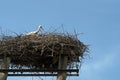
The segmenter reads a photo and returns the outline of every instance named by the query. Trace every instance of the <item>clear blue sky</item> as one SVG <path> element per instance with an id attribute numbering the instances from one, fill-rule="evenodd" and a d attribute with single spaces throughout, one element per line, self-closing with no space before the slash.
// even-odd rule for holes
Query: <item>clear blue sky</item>
<path id="1" fill-rule="evenodd" d="M 0 0 L 0 27 L 9 34 L 9 31 L 13 31 L 19 33 L 24 33 L 30 31 L 35 30 L 38 25 L 43 25 L 45 30 L 48 31 L 51 26 L 54 30 L 62 24 L 64 25 L 64 30 L 70 32 L 71 34 L 75 28 L 77 33 L 82 32 L 85 34 L 78 36 L 78 38 L 86 44 L 90 44 L 90 58 L 87 58 L 84 62 L 81 69 L 79 78 L 78 76 L 76 80 L 119 80 L 120 78 L 120 57 L 119 59 L 120 53 L 120 0 Z M 8 80 L 32 80 L 32 78 L 30 77 L 9 77 Z M 72 78 L 68 80 L 74 80 Z M 45 78 L 47 79 L 45 80 L 51 80 L 49 79 Z M 58 29 L 61 30 L 63 29 Z"/>

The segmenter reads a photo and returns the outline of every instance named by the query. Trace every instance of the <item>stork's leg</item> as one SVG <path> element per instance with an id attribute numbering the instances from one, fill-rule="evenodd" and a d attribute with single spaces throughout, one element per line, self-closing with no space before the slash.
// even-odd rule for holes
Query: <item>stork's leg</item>
<path id="1" fill-rule="evenodd" d="M 0 59 L 0 69 L 8 69 L 9 67 L 10 62 L 10 58 L 8 57 L 6 58 L 4 58 Z M 0 80 L 7 80 L 7 74 L 9 73 L 5 72 L 7 73 L 1 72 L 0 73 Z"/>

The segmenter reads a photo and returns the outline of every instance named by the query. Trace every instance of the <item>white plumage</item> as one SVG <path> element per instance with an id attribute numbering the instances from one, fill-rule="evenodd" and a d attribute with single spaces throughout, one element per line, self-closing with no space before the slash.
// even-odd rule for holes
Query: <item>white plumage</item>
<path id="1" fill-rule="evenodd" d="M 35 31 L 27 33 L 26 35 L 30 35 L 39 34 L 37 33 L 43 29 L 41 25 L 37 27 L 39 28 Z"/>

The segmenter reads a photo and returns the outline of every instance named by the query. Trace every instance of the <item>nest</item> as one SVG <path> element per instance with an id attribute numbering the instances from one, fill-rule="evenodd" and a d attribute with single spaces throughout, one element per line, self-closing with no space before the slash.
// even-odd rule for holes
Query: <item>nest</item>
<path id="1" fill-rule="evenodd" d="M 49 33 L 47 34 L 29 35 L 23 35 L 25 36 L 19 35 L 14 37 L 12 36 L 3 36 L 0 41 L 0 56 L 4 56 L 12 58 L 11 59 L 11 66 L 15 67 L 15 66 L 19 67 L 17 66 L 24 68 L 22 67 L 33 68 L 42 68 L 44 65 L 44 68 L 58 68 L 59 56 L 67 56 L 68 58 L 68 66 L 71 63 L 76 62 L 80 62 L 83 57 L 84 54 L 87 50 L 88 49 L 86 45 L 81 42 L 81 41 L 77 39 L 75 35 L 62 34 L 54 33 Z"/>

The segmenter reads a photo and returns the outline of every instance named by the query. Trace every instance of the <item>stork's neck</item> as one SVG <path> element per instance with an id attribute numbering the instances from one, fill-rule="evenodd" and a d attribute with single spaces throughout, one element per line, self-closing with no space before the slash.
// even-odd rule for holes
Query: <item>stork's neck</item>
<path id="1" fill-rule="evenodd" d="M 38 30 L 37 28 L 36 32 L 37 34 L 40 30 L 40 27 L 38 27 Z"/>

